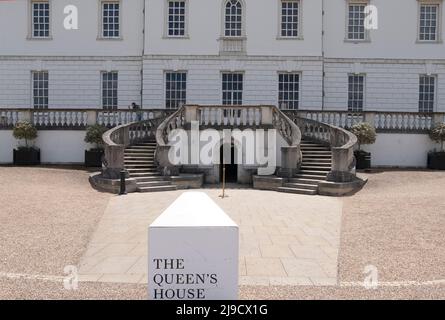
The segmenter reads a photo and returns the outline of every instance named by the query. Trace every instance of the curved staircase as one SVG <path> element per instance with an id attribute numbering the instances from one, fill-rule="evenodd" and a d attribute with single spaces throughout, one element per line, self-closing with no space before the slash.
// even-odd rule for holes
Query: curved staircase
<path id="1" fill-rule="evenodd" d="M 283 192 L 310 195 L 314 195 L 318 193 L 318 182 L 327 181 L 327 175 L 330 170 L 331 172 L 332 160 L 332 152 L 330 147 L 303 139 L 300 146 L 302 154 L 302 164 L 299 172 L 294 178 L 290 178 L 288 182 L 282 185 L 284 187 L 279 187 L 278 191 Z"/>
<path id="2" fill-rule="evenodd" d="M 151 142 L 140 143 L 126 147 L 124 153 L 124 168 L 129 172 L 129 177 L 136 180 L 137 187 L 137 191 L 142 192 L 153 192 L 177 190 L 177 187 L 160 174 L 158 171 L 154 161 L 154 156 L 156 148 L 156 142 Z"/>

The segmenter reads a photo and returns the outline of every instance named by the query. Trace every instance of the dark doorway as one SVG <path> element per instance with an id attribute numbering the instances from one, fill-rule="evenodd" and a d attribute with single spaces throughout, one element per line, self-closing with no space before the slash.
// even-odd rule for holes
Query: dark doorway
<path id="1" fill-rule="evenodd" d="M 231 159 L 230 164 L 224 164 L 224 146 L 221 146 L 220 151 L 220 181 L 222 184 L 223 178 L 223 169 L 225 165 L 225 179 L 226 183 L 236 183 L 237 181 L 237 175 L 238 167 L 234 160 L 235 160 L 235 149 L 233 143 L 230 148 L 230 154 L 231 152 L 230 161 Z"/>

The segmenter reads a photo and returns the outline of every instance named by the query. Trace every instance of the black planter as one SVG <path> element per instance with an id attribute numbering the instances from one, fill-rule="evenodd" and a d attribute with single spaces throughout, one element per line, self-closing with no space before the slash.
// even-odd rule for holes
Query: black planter
<path id="1" fill-rule="evenodd" d="M 31 148 L 26 149 L 24 148 L 22 149 L 14 149 L 13 152 L 13 164 L 16 165 L 39 165 L 40 163 L 40 150 Z"/>
<path id="2" fill-rule="evenodd" d="M 356 159 L 356 169 L 367 169 L 371 168 L 371 153 L 370 153 L 363 151 L 356 151 L 355 150 L 354 155 Z"/>
<path id="3" fill-rule="evenodd" d="M 94 149 L 92 150 L 85 150 L 85 166 L 88 167 L 102 167 L 102 158 L 104 154 L 104 151 L 100 149 Z"/>
<path id="4" fill-rule="evenodd" d="M 440 170 L 445 170 L 445 152 L 431 152 L 429 153 L 428 154 L 428 167 L 429 169 Z"/>

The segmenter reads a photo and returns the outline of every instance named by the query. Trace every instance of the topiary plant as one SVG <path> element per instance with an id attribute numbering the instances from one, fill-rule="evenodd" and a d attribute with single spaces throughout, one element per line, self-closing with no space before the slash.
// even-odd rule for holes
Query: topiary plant
<path id="1" fill-rule="evenodd" d="M 30 149 L 29 142 L 36 139 L 38 135 L 37 130 L 32 123 L 24 121 L 16 123 L 16 124 L 13 129 L 13 135 L 16 139 L 21 140 L 25 140 L 25 147 L 20 147 L 18 148 L 23 148 Z"/>
<path id="2" fill-rule="evenodd" d="M 361 145 L 370 144 L 371 144 L 375 143 L 376 139 L 376 133 L 375 128 L 368 123 L 363 122 L 355 125 L 351 127 L 350 132 L 357 136 L 358 142 L 358 149 L 360 152 L 361 148 Z"/>
<path id="3" fill-rule="evenodd" d="M 430 130 L 429 135 L 432 140 L 436 142 L 441 144 L 441 147 L 440 152 L 445 152 L 444 150 L 445 136 L 445 123 L 438 123 Z"/>
<path id="4" fill-rule="evenodd" d="M 108 129 L 107 127 L 97 124 L 90 126 L 87 128 L 86 135 L 84 141 L 88 143 L 96 145 L 96 149 L 103 149 L 103 141 L 102 137 L 103 135 Z"/>

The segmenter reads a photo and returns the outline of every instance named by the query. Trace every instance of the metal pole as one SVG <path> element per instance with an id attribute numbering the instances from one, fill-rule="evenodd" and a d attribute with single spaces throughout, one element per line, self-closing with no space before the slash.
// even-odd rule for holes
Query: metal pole
<path id="1" fill-rule="evenodd" d="M 225 163 L 223 166 L 223 178 L 222 191 L 222 195 L 219 197 L 224 198 L 225 198 L 225 171 L 226 173 Z"/>
<path id="2" fill-rule="evenodd" d="M 125 195 L 127 194 L 126 189 L 126 172 L 127 171 L 123 170 L 121 171 L 120 172 L 120 190 L 119 195 Z"/>

